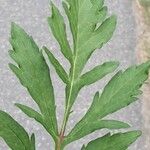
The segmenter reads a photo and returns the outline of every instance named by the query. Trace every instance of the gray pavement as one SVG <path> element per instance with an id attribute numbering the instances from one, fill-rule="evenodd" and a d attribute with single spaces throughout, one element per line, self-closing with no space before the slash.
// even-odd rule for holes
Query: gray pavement
<path id="1" fill-rule="evenodd" d="M 0 109 L 5 110 L 11 114 L 15 119 L 21 123 L 29 133 L 35 132 L 36 136 L 36 140 L 37 150 L 53 150 L 52 146 L 53 146 L 52 140 L 42 127 L 35 122 L 34 120 L 30 119 L 14 106 L 13 104 L 17 102 L 31 106 L 36 109 L 37 107 L 28 94 L 26 90 L 22 87 L 13 73 L 9 70 L 8 65 L 10 59 L 8 55 L 8 51 L 10 48 L 8 41 L 10 29 L 10 25 L 11 21 L 14 21 L 20 25 L 29 33 L 33 36 L 41 48 L 44 44 L 45 45 L 52 49 L 54 54 L 55 54 L 66 68 L 68 65 L 59 51 L 59 48 L 56 42 L 48 30 L 48 26 L 46 21 L 46 17 L 51 13 L 49 11 L 48 0 L 0 0 L 0 68 Z M 135 49 L 136 34 L 135 31 L 136 30 L 135 23 L 132 11 L 132 0 L 107 0 L 108 5 L 111 13 L 115 13 L 118 17 L 118 23 L 116 31 L 111 41 L 100 50 L 97 50 L 93 55 L 86 67 L 85 71 L 91 68 L 97 64 L 104 62 L 106 60 L 119 60 L 121 64 L 119 68 L 125 68 L 130 65 L 136 62 L 134 49 Z M 78 103 L 75 104 L 74 108 L 74 112 L 71 117 L 68 126 L 68 131 L 83 115 L 89 106 L 96 90 L 101 90 L 111 76 L 110 76 L 99 82 L 82 90 L 78 98 Z M 140 102 L 136 102 L 136 103 L 121 111 L 112 115 L 112 117 L 125 121 L 132 125 L 134 129 L 142 129 L 142 117 L 140 113 Z M 51 72 L 56 95 L 58 109 L 58 118 L 61 123 L 63 110 L 64 100 L 64 86 L 57 76 L 53 68 L 51 68 Z M 99 131 L 91 135 L 72 144 L 65 149 L 70 150 L 79 150 L 84 142 L 85 144 L 92 139 L 101 135 Z M 138 142 L 130 147 L 131 150 L 146 150 L 142 147 L 144 139 L 141 138 Z M 7 150 L 9 149 L 1 139 L 0 144 L 0 150 Z M 60 7 L 60 0 L 56 0 L 56 2 Z M 103 130 L 102 133 L 108 132 Z"/>

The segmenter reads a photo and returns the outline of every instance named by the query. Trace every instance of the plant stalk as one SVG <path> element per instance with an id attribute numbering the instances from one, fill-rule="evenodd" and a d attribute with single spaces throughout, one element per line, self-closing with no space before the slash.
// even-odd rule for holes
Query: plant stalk
<path id="1" fill-rule="evenodd" d="M 63 137 L 60 135 L 57 141 L 55 146 L 55 150 L 63 150 L 64 148 L 63 143 L 64 137 Z"/>

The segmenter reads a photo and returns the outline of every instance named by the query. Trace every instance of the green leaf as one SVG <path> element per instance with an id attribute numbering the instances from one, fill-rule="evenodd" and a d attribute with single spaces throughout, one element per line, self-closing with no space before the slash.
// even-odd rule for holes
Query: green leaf
<path id="1" fill-rule="evenodd" d="M 78 94 L 81 89 L 81 85 L 83 81 L 79 82 L 81 75 L 82 71 L 84 67 L 91 55 L 97 48 L 102 48 L 103 44 L 107 43 L 112 36 L 116 26 L 116 18 L 117 17 L 113 16 L 106 18 L 107 12 L 107 8 L 102 4 L 104 4 L 103 0 L 97 0 L 93 1 L 89 0 L 65 0 L 67 1 L 63 2 L 63 6 L 68 17 L 69 22 L 73 37 L 73 62 L 70 69 L 70 83 L 67 85 L 66 90 L 66 114 L 70 113 L 70 111 Z M 87 85 L 99 79 L 97 79 L 89 81 L 85 80 L 88 83 L 84 83 L 84 85 Z"/>
<path id="2" fill-rule="evenodd" d="M 107 18 L 107 7 L 103 6 L 104 0 L 67 0 L 63 2 L 63 6 L 69 21 L 73 39 L 73 49 L 72 51 L 68 43 L 65 28 L 64 20 L 59 11 L 53 3 L 51 4 L 52 8 L 52 16 L 48 20 L 52 31 L 54 36 L 58 42 L 61 48 L 61 50 L 64 55 L 71 63 L 70 72 L 68 76 L 65 71 L 56 58 L 48 50 L 47 53 L 49 54 L 49 58 L 54 67 L 55 67 L 56 71 L 60 77 L 66 84 L 66 105 L 64 118 L 61 131 L 65 132 L 66 125 L 71 111 L 71 109 L 79 92 L 83 86 L 91 84 L 95 82 L 103 77 L 117 68 L 118 64 L 109 64 L 105 63 L 105 65 L 99 66 L 90 71 L 82 76 L 82 72 L 88 60 L 91 55 L 97 48 L 101 48 L 104 44 L 108 42 L 112 36 L 116 26 L 116 16 L 111 16 Z M 108 70 L 103 71 L 105 66 Z M 97 76 L 92 77 L 96 72 Z M 73 51 L 73 53 L 70 52 Z"/>
<path id="3" fill-rule="evenodd" d="M 53 137 L 55 140 L 57 137 L 58 133 L 56 116 L 55 109 L 55 104 L 53 87 L 51 81 L 48 65 L 47 65 L 41 52 L 36 44 L 32 38 L 20 27 L 14 23 L 12 23 L 11 32 L 11 37 L 10 41 L 13 49 L 14 50 L 10 51 L 10 56 L 14 59 L 18 66 L 11 64 L 10 63 L 10 67 L 15 74 L 16 74 L 23 86 L 27 88 L 30 94 L 39 107 L 42 115 L 45 123 L 46 121 L 46 125 L 49 132 Z"/>
<path id="4" fill-rule="evenodd" d="M 62 66 L 59 62 L 49 50 L 45 47 L 43 47 L 44 50 L 48 56 L 49 59 L 51 63 L 54 67 L 57 73 L 62 80 L 63 82 L 67 84 L 69 82 L 69 78 L 68 75 Z"/>
<path id="5" fill-rule="evenodd" d="M 141 132 L 139 131 L 131 131 L 129 132 L 123 133 L 119 133 L 112 135 L 108 134 L 102 137 L 90 142 L 85 148 L 82 149 L 86 150 L 126 150 L 132 143 L 136 141 L 139 136 L 141 136 Z"/>
<path id="6" fill-rule="evenodd" d="M 0 137 L 2 137 L 9 147 L 13 150 L 32 150 L 31 146 L 31 142 L 27 133 L 24 128 L 20 125 L 9 115 L 5 112 L 0 110 Z"/>
<path id="7" fill-rule="evenodd" d="M 92 123 L 99 119 L 101 119 L 106 116 L 112 113 L 117 111 L 122 108 L 128 106 L 128 105 L 136 100 L 138 95 L 141 94 L 140 89 L 139 91 L 140 88 L 148 78 L 148 72 L 150 68 L 150 61 L 146 62 L 148 63 L 144 63 L 138 66 L 134 66 L 127 69 L 126 71 L 117 73 L 110 81 L 107 85 L 106 85 L 100 97 L 98 92 L 95 94 L 93 102 L 87 113 L 85 115 L 76 125 L 69 134 L 66 139 L 66 142 L 71 142 L 80 138 L 90 133 L 91 133 L 91 127 L 88 128 Z M 78 133 L 82 133 L 81 135 Z"/>
<path id="8" fill-rule="evenodd" d="M 58 42 L 61 48 L 61 51 L 66 58 L 70 61 L 71 64 L 72 62 L 72 52 L 68 42 L 66 33 L 66 29 L 65 25 L 64 20 L 59 11 L 52 2 L 51 4 L 52 10 L 52 16 L 48 18 L 48 22 L 50 27 L 51 27 L 52 32 L 54 36 Z"/>
<path id="9" fill-rule="evenodd" d="M 74 44 L 74 57 L 75 55 L 74 62 L 74 69 L 75 77 L 73 78 L 77 78 L 80 74 L 83 69 L 83 68 L 91 54 L 93 53 L 95 49 L 102 47 L 102 45 L 106 43 L 111 38 L 113 33 L 116 26 L 116 17 L 114 16 L 109 17 L 108 19 L 103 19 L 106 18 L 106 7 L 103 7 L 103 0 L 96 1 L 86 0 L 67 0 L 67 3 L 63 1 L 63 5 L 69 20 L 71 28 L 72 34 L 73 32 Z"/>
<path id="10" fill-rule="evenodd" d="M 131 127 L 127 124 L 126 123 L 114 120 L 103 120 L 97 119 L 99 120 L 96 120 L 92 122 L 85 122 L 87 121 L 86 119 L 84 123 L 83 121 L 81 126 L 81 123 L 78 123 L 76 126 L 71 132 L 68 136 L 67 138 L 66 136 L 66 141 L 64 142 L 71 143 L 73 141 L 77 140 L 97 130 L 104 129 L 118 129 L 127 128 Z M 86 127 L 85 125 L 86 123 Z"/>
<path id="11" fill-rule="evenodd" d="M 69 21 L 73 39 L 73 48 L 71 48 L 67 39 L 66 28 L 63 17 L 53 3 L 51 3 L 52 9 L 52 16 L 48 18 L 49 25 L 53 34 L 60 46 L 62 52 L 65 57 L 70 63 L 70 70 L 68 75 L 63 67 L 50 51 L 45 46 L 44 49 L 47 54 L 49 59 L 59 76 L 66 85 L 66 105 L 63 123 L 61 127 L 60 133 L 58 133 L 58 126 L 56 116 L 56 110 L 53 86 L 51 81 L 50 72 L 42 53 L 32 38 L 21 28 L 13 22 L 11 32 L 11 38 L 10 40 L 13 50 L 10 51 L 10 55 L 17 65 L 10 64 L 10 67 L 19 79 L 23 86 L 26 87 L 32 97 L 37 104 L 40 110 L 39 113 L 30 107 L 19 104 L 16 104 L 22 111 L 30 117 L 41 123 L 52 136 L 56 144 L 56 147 L 64 148 L 68 144 L 85 136 L 97 130 L 105 128 L 108 129 L 115 129 L 128 128 L 129 124 L 114 120 L 103 120 L 104 117 L 117 111 L 135 101 L 137 96 L 141 93 L 140 88 L 148 78 L 148 73 L 150 66 L 150 61 L 141 65 L 128 68 L 125 72 L 120 71 L 116 74 L 105 87 L 101 95 L 97 91 L 91 106 L 83 117 L 75 126 L 68 135 L 65 135 L 66 128 L 69 117 L 72 111 L 71 109 L 82 87 L 89 85 L 101 79 L 108 74 L 113 72 L 118 66 L 118 62 L 107 62 L 94 68 L 90 71 L 82 75 L 83 70 L 90 57 L 96 49 L 100 48 L 109 41 L 112 36 L 116 26 L 116 16 L 107 17 L 107 7 L 104 6 L 104 0 L 64 0 L 63 6 Z M 19 125 L 13 121 L 10 122 L 11 128 L 4 120 L 4 123 L 0 124 L 0 134 L 4 139 L 8 145 L 16 150 L 20 148 L 23 150 L 35 150 L 35 138 L 33 133 L 31 137 L 29 137 L 25 130 L 20 127 L 18 132 L 17 130 Z M 108 134 L 103 137 L 90 142 L 87 146 L 83 146 L 82 150 L 102 149 L 107 150 L 111 149 L 118 150 L 124 150 L 142 134 L 137 131 L 131 131 L 133 132 L 120 133 L 112 135 Z M 0 115 L 1 119 L 5 119 L 5 117 Z M 13 120 L 12 118 L 6 120 Z"/>
<path id="12" fill-rule="evenodd" d="M 91 113 L 89 112 L 90 115 L 94 114 L 100 116 L 98 117 L 102 118 L 122 108 L 127 106 L 133 102 L 137 100 L 137 95 L 138 97 L 141 93 L 140 89 L 141 87 L 145 82 L 148 78 L 150 66 L 150 61 L 147 62 L 142 64 L 138 66 L 133 66 L 122 72 L 117 73 L 106 86 L 98 101 L 95 101 L 93 104 L 94 107 L 92 108 L 91 106 Z M 97 104 L 98 106 L 95 105 Z M 95 106 L 95 110 L 94 108 Z"/>
<path id="13" fill-rule="evenodd" d="M 118 67 L 119 63 L 117 62 L 105 62 L 104 64 L 100 65 L 97 66 L 90 71 L 82 75 L 79 81 L 79 83 L 82 87 L 86 85 L 89 85 L 101 79 L 107 75 L 108 74 L 112 72 Z"/>
<path id="14" fill-rule="evenodd" d="M 18 103 L 14 104 L 20 109 L 28 116 L 31 118 L 33 118 L 38 122 L 42 124 L 44 124 L 42 115 L 33 109 L 27 106 L 20 104 L 16 104 Z"/>

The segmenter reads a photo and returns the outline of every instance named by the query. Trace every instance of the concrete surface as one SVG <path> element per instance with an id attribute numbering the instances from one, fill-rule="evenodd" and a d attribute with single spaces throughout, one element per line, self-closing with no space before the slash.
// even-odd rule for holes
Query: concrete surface
<path id="1" fill-rule="evenodd" d="M 11 61 L 8 55 L 8 51 L 10 48 L 8 41 L 10 29 L 10 25 L 11 21 L 14 21 L 21 25 L 27 32 L 33 36 L 41 48 L 44 44 L 45 45 L 52 49 L 54 53 L 59 59 L 65 67 L 67 67 L 67 63 L 59 51 L 59 48 L 56 42 L 48 30 L 48 26 L 46 21 L 46 17 L 51 13 L 49 11 L 48 0 L 14 0 L 16 1 L 8 0 L 0 0 L 0 68 L 0 109 L 5 110 L 11 114 L 15 119 L 21 123 L 29 133 L 35 132 L 36 136 L 36 142 L 37 150 L 53 150 L 53 144 L 51 139 L 42 127 L 37 123 L 34 120 L 30 119 L 14 106 L 13 103 L 17 102 L 31 106 L 34 108 L 37 108 L 28 94 L 26 90 L 20 84 L 14 74 L 10 71 L 7 64 Z M 101 63 L 106 60 L 119 60 L 121 64 L 119 68 L 125 68 L 130 65 L 135 63 L 135 51 L 134 53 L 136 37 L 135 29 L 136 31 L 135 23 L 132 11 L 132 0 L 107 0 L 108 5 L 111 13 L 117 14 L 118 18 L 118 25 L 115 34 L 110 42 L 101 50 L 97 50 L 89 61 L 87 65 L 85 71 L 91 68 L 97 64 Z M 101 90 L 111 76 L 110 76 L 99 82 L 82 90 L 78 98 L 78 104 L 76 103 L 74 107 L 74 112 L 71 117 L 68 126 L 68 130 L 80 119 L 87 109 L 90 104 L 95 91 Z M 142 129 L 142 117 L 140 113 L 141 106 L 139 101 L 127 108 L 120 111 L 120 113 L 116 113 L 111 117 L 126 121 L 132 125 L 134 129 Z M 64 100 L 64 86 L 57 76 L 53 68 L 51 68 L 53 83 L 55 88 L 55 92 L 57 101 L 58 111 L 58 117 L 61 123 L 63 110 Z M 97 137 L 101 135 L 99 131 L 70 145 L 65 149 L 70 150 L 79 150 L 83 143 L 85 144 L 96 136 Z M 143 141 L 145 140 L 141 138 L 135 144 L 130 147 L 131 150 L 145 150 Z M 0 150 L 7 150 L 9 149 L 1 139 L 0 144 Z M 60 0 L 56 0 L 56 2 L 60 7 Z M 106 131 L 102 131 L 103 135 Z"/>
<path id="2" fill-rule="evenodd" d="M 135 16 L 136 24 L 138 24 L 137 29 L 137 39 L 136 50 L 138 61 L 141 62 L 139 63 L 144 62 L 150 59 L 150 6 L 146 5 L 140 5 L 139 0 L 135 0 L 137 1 L 134 1 L 133 6 Z M 150 79 L 149 77 L 149 82 L 143 88 L 144 91 L 142 101 L 142 110 L 141 110 L 143 118 L 143 134 L 145 138 L 145 146 L 146 150 L 149 150 L 150 148 L 150 125 L 149 127 L 150 121 Z M 143 0 L 144 3 L 145 0 Z M 150 4 L 150 1 L 149 2 Z"/>

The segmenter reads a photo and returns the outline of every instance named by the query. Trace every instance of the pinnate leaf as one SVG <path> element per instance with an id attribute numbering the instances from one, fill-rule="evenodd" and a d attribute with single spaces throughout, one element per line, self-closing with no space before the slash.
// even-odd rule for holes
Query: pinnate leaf
<path id="1" fill-rule="evenodd" d="M 113 15 L 107 18 L 107 7 L 104 6 L 104 0 L 64 0 L 63 5 L 64 9 L 68 18 L 73 39 L 73 48 L 71 48 L 67 38 L 66 29 L 63 16 L 60 13 L 57 7 L 51 2 L 52 14 L 48 19 L 49 25 L 53 34 L 60 46 L 61 51 L 65 57 L 70 63 L 70 72 L 68 75 L 64 68 L 49 50 L 45 47 L 43 48 L 59 76 L 66 85 L 66 106 L 63 124 L 60 134 L 64 138 L 62 144 L 65 146 L 73 141 L 77 140 L 97 130 L 106 128 L 107 129 L 115 129 L 128 128 L 129 124 L 114 120 L 104 120 L 103 118 L 110 114 L 111 114 L 130 104 L 136 100 L 138 95 L 141 94 L 140 88 L 148 78 L 148 73 L 150 66 L 150 62 L 148 62 L 138 66 L 134 66 L 129 68 L 123 72 L 121 71 L 116 74 L 109 82 L 104 89 L 100 96 L 98 91 L 94 97 L 92 104 L 84 116 L 75 126 L 67 136 L 64 135 L 71 110 L 77 96 L 82 87 L 92 84 L 106 76 L 108 74 L 114 71 L 118 66 L 118 62 L 107 62 L 94 68 L 82 75 L 82 72 L 88 60 L 94 51 L 102 46 L 109 41 L 113 34 L 116 26 L 116 16 Z M 39 113 L 27 106 L 20 104 L 16 104 L 22 111 L 30 117 L 41 123 L 52 136 L 56 143 L 58 140 L 62 140 L 59 136 L 56 115 L 56 110 L 53 86 L 51 81 L 49 69 L 43 56 L 42 51 L 40 51 L 37 45 L 31 37 L 25 33 L 25 31 L 13 22 L 11 32 L 11 38 L 10 40 L 13 50 L 10 51 L 10 55 L 16 63 L 17 65 L 10 64 L 10 67 L 19 79 L 23 86 L 26 87 L 32 97 L 37 104 L 40 110 Z M 35 137 L 33 133 L 30 138 L 24 129 L 8 115 L 4 112 L 0 112 L 0 120 L 6 118 L 6 119 L 0 126 L 0 135 L 12 149 L 17 150 L 20 148 L 23 150 L 35 150 Z M 142 134 L 138 131 L 131 131 L 133 132 L 120 133 L 112 135 L 108 134 L 91 142 L 86 146 L 82 146 L 82 150 L 110 150 L 108 149 L 117 150 L 124 150 L 138 138 Z"/>
<path id="2" fill-rule="evenodd" d="M 138 97 L 141 93 L 140 89 L 141 87 L 145 82 L 148 78 L 150 66 L 150 61 L 147 62 L 142 64 L 138 66 L 133 66 L 127 69 L 123 72 L 120 72 L 115 75 L 106 86 L 103 91 L 98 101 L 97 102 L 95 101 L 93 105 L 94 107 L 92 108 L 91 106 L 91 116 L 92 114 L 96 114 L 101 118 L 102 118 L 122 108 L 127 106 L 133 102 L 137 100 L 137 95 Z M 94 105 L 98 104 L 98 106 L 97 107 Z M 92 109 L 95 107 L 95 110 Z"/>
<path id="3" fill-rule="evenodd" d="M 65 141 L 67 141 L 71 142 L 80 138 L 86 135 L 88 134 L 86 133 L 91 133 L 91 128 L 87 127 L 92 124 L 94 122 L 99 119 L 101 119 L 110 114 L 117 111 L 122 108 L 127 106 L 131 103 L 134 102 L 141 93 L 140 88 L 148 78 L 148 74 L 150 67 L 150 61 L 147 62 L 142 64 L 138 66 L 134 66 L 129 68 L 123 72 L 120 72 L 115 75 L 106 86 L 100 97 L 98 92 L 95 94 L 94 99 L 91 106 L 88 111 L 82 119 L 76 125 L 69 134 Z M 93 131 L 95 131 L 94 125 L 93 127 Z M 79 133 L 84 133 L 81 135 L 77 133 Z"/>
<path id="4" fill-rule="evenodd" d="M 10 51 L 10 56 L 14 59 L 18 66 L 11 64 L 10 63 L 10 67 L 15 74 L 16 74 L 23 86 L 27 88 L 30 94 L 39 107 L 42 115 L 43 115 L 44 122 L 46 122 L 49 133 L 54 137 L 52 138 L 56 139 L 58 134 L 56 117 L 55 108 L 54 93 L 49 71 L 49 69 L 45 61 L 41 51 L 39 49 L 37 45 L 31 37 L 20 27 L 14 23 L 12 23 L 11 32 L 11 38 L 10 40 L 13 50 Z"/>
<path id="5" fill-rule="evenodd" d="M 74 48 L 75 58 L 74 65 L 76 66 L 74 71 L 75 73 L 75 78 L 77 78 L 80 74 L 83 68 L 91 54 L 93 53 L 95 49 L 100 48 L 111 38 L 113 33 L 116 26 L 116 17 L 112 16 L 107 19 L 106 18 L 106 9 L 103 5 L 103 0 L 96 1 L 86 0 L 67 0 L 67 2 L 63 2 L 63 5 L 69 20 L 74 40 Z M 105 11 L 102 14 L 101 11 Z"/>
<path id="6" fill-rule="evenodd" d="M 102 0 L 97 1 L 85 0 L 67 0 L 63 2 L 63 6 L 67 15 L 70 25 L 71 30 L 73 37 L 73 62 L 70 69 L 70 82 L 67 84 L 66 89 L 66 104 L 67 110 L 71 111 L 70 110 L 79 92 L 84 85 L 87 85 L 93 83 L 100 78 L 90 80 L 91 78 L 89 74 L 88 78 L 86 73 L 86 75 L 81 77 L 81 74 L 84 67 L 91 55 L 97 48 L 101 48 L 112 36 L 116 26 L 116 18 L 117 17 L 113 16 L 106 18 L 107 14 L 107 9 L 104 5 L 103 7 L 104 1 Z M 96 71 L 96 67 L 93 71 L 97 72 Z M 92 71 L 88 73 L 92 74 Z M 82 79 L 84 80 L 80 80 L 80 76 Z"/>
<path id="7" fill-rule="evenodd" d="M 52 15 L 48 18 L 48 22 L 52 32 L 54 36 L 58 42 L 61 48 L 61 50 L 64 55 L 71 63 L 70 73 L 68 76 L 67 74 L 62 66 L 52 53 L 45 48 L 44 49 L 48 55 L 49 59 L 55 68 L 56 72 L 63 81 L 63 82 L 67 84 L 66 89 L 66 114 L 70 113 L 73 104 L 79 92 L 83 86 L 91 84 L 102 78 L 102 77 L 115 70 L 117 66 L 112 63 L 112 67 L 108 66 L 108 70 L 104 71 L 104 65 L 100 67 L 100 66 L 95 67 L 92 71 L 90 71 L 82 76 L 81 74 L 84 67 L 92 53 L 98 48 L 102 48 L 103 44 L 107 43 L 112 36 L 116 26 L 116 16 L 111 16 L 107 18 L 107 7 L 103 6 L 105 0 L 93 0 L 95 1 L 89 0 L 67 0 L 63 2 L 63 6 L 69 21 L 73 39 L 73 49 L 71 49 L 67 39 L 66 28 L 63 17 L 60 13 L 57 7 L 51 2 L 52 11 Z M 94 73 L 97 76 L 92 77 Z"/>
<path id="8" fill-rule="evenodd" d="M 106 135 L 102 137 L 90 142 L 86 147 L 84 145 L 82 149 L 83 150 L 126 150 L 132 143 L 136 141 L 139 136 L 141 136 L 141 132 L 139 131 L 129 131 L 131 132 L 122 133 L 118 133 L 113 135 L 109 134 Z"/>

